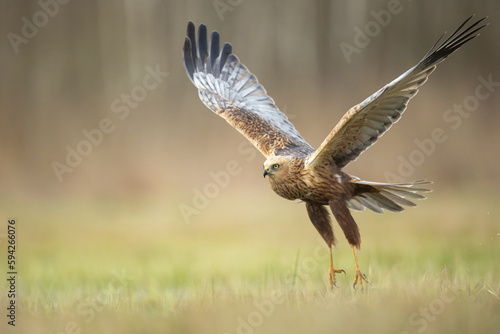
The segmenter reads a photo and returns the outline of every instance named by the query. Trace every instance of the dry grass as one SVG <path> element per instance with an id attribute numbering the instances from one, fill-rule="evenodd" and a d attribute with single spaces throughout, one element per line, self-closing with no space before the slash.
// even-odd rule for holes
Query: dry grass
<path id="1" fill-rule="evenodd" d="M 401 214 L 378 215 L 369 213 L 356 214 L 363 238 L 362 249 L 359 253 L 360 265 L 371 281 L 365 292 L 351 289 L 354 267 L 349 247 L 336 227 L 339 244 L 335 254 L 336 265 L 346 270 L 347 275 L 338 275 L 338 288 L 329 291 L 327 279 L 327 254 L 322 242 L 307 219 L 304 208 L 281 200 L 269 192 L 263 197 L 249 195 L 243 204 L 235 194 L 223 193 L 188 225 L 179 216 L 176 199 L 110 199 L 46 201 L 20 205 L 6 203 L 1 211 L 18 213 L 19 266 L 18 333 L 122 333 L 153 332 L 184 333 L 330 333 L 334 331 L 384 333 L 491 333 L 500 326 L 500 270 L 498 266 L 500 250 L 498 194 L 482 197 L 466 191 L 437 191 L 417 208 Z M 0 298 L 4 306 L 7 298 L 3 292 Z M 7 290 L 2 280 L 1 291 Z"/>

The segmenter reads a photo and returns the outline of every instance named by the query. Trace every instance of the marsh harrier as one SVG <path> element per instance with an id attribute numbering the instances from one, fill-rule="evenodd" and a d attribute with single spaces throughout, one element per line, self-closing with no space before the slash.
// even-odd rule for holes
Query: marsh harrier
<path id="1" fill-rule="evenodd" d="M 469 24 L 471 16 L 443 42 L 439 39 L 420 62 L 359 104 L 349 109 L 316 151 L 303 138 L 278 108 L 254 75 L 239 60 L 227 42 L 219 49 L 219 33 L 212 31 L 210 47 L 208 43 L 206 25 L 199 25 L 197 43 L 194 24 L 189 21 L 183 51 L 184 63 L 187 74 L 198 90 L 199 96 L 204 104 L 247 138 L 266 158 L 263 167 L 263 175 L 268 178 L 271 188 L 280 196 L 290 200 L 300 200 L 304 202 L 311 221 L 328 246 L 330 255 L 329 272 L 330 286 L 334 286 L 336 282 L 335 274 L 343 271 L 333 267 L 332 247 L 336 242 L 327 208 L 328 205 L 352 248 L 356 269 L 353 287 L 359 284 L 363 290 L 363 281 L 368 282 L 366 276 L 360 271 L 355 250 L 360 248 L 361 239 L 358 227 L 351 214 L 349 209 L 360 210 L 367 208 L 381 214 L 385 210 L 396 212 L 403 211 L 403 206 L 415 206 L 412 200 L 425 198 L 421 193 L 429 190 L 421 187 L 430 182 L 422 181 L 407 183 L 380 183 L 364 181 L 341 171 L 347 164 L 354 160 L 388 130 L 401 117 L 410 99 L 417 94 L 419 87 L 424 84 L 437 65 L 468 41 L 476 37 L 484 19 Z"/>

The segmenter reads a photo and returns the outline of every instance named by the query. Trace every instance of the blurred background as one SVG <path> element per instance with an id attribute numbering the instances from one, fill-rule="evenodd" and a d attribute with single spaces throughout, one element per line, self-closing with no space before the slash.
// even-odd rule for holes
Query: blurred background
<path id="1" fill-rule="evenodd" d="M 270 191 L 261 176 L 262 157 L 234 130 L 202 105 L 183 68 L 181 52 L 187 22 L 202 23 L 221 34 L 221 42 L 229 41 L 242 62 L 248 66 L 310 144 L 316 148 L 346 111 L 417 63 L 445 31 L 451 32 L 473 13 L 478 18 L 488 15 L 490 26 L 441 65 L 411 102 L 402 120 L 377 143 L 347 168 L 348 172 L 367 180 L 390 181 L 395 175 L 399 179 L 431 179 L 441 187 L 469 186 L 496 189 L 500 181 L 497 171 L 500 156 L 496 145 L 499 141 L 498 85 L 484 100 L 474 99 L 476 87 L 485 81 L 500 81 L 498 61 L 500 54 L 498 16 L 500 5 L 497 1 L 315 1 L 107 1 L 72 1 L 65 4 L 49 1 L 5 2 L 0 3 L 2 17 L 0 29 L 3 40 L 1 46 L 0 113 L 0 194 L 5 198 L 140 195 L 171 195 L 180 203 L 191 202 L 195 188 L 201 190 L 214 179 L 209 174 L 226 170 L 227 163 L 234 160 L 239 166 L 227 189 L 245 189 L 246 196 Z M 446 139 L 422 149 L 417 143 L 428 142 L 436 128 L 442 129 Z M 468 111 L 464 117 L 452 109 L 465 103 Z M 97 131 L 102 125 L 107 132 Z"/>
<path id="2" fill-rule="evenodd" d="M 370 279 L 373 293 L 371 318 L 386 326 L 400 318 L 402 329 L 408 328 L 407 317 L 439 296 L 439 289 L 429 296 L 429 281 L 436 287 L 442 286 L 442 273 L 451 272 L 448 284 L 474 288 L 479 322 L 499 327 L 486 318 L 498 308 L 498 261 L 500 234 L 498 228 L 500 113 L 499 20 L 500 2 L 492 0 L 310 1 L 229 0 L 187 1 L 81 1 L 0 1 L 0 213 L 0 243 L 5 243 L 7 218 L 18 223 L 20 312 L 19 322 L 28 333 L 62 332 L 70 319 L 92 332 L 111 332 L 107 319 L 117 317 L 123 332 L 144 331 L 143 325 L 160 326 L 166 313 L 178 333 L 203 324 L 191 332 L 233 332 L 239 315 L 249 314 L 246 303 L 235 308 L 232 302 L 283 290 L 284 274 L 326 247 L 308 220 L 304 207 L 276 197 L 261 174 L 264 158 L 240 134 L 202 104 L 182 65 L 182 52 L 187 22 L 203 23 L 233 45 L 233 51 L 256 76 L 306 140 L 317 148 L 345 112 L 416 64 L 446 30 L 449 34 L 473 13 L 478 18 L 488 15 L 489 27 L 440 65 L 410 104 L 402 119 L 359 159 L 347 166 L 346 171 L 363 179 L 379 182 L 426 179 L 433 180 L 431 198 L 403 215 L 355 213 L 364 237 L 359 263 Z M 350 289 L 354 269 L 350 250 L 337 225 L 338 246 L 334 261 L 349 274 L 339 276 L 340 291 L 348 302 L 363 296 Z M 310 283 L 313 292 L 327 285 L 327 260 L 319 260 L 307 273 L 313 278 L 297 282 L 298 290 Z M 372 327 L 372 321 L 360 322 L 346 306 L 343 312 L 324 313 L 325 329 L 339 321 L 352 331 L 352 324 Z M 209 313 L 197 313 L 201 306 L 228 300 L 222 328 L 209 331 L 204 326 L 215 318 Z M 100 301 L 104 295 L 110 301 L 91 325 L 79 311 L 84 303 Z M 471 314 L 467 300 L 452 307 L 464 307 L 450 323 L 460 326 Z M 116 273 L 126 272 L 131 281 L 115 295 L 107 287 L 117 287 Z M 286 310 L 287 320 L 273 318 L 278 327 L 292 319 Z M 386 296 L 401 296 L 388 306 Z M 301 328 L 299 316 L 289 327 Z M 7 291 L 7 281 L 2 280 L 0 291 Z M 6 293 L 1 294 L 0 305 L 7 301 Z M 147 321 L 152 314 L 162 321 Z M 387 309 L 387 317 L 380 317 L 382 309 Z"/>

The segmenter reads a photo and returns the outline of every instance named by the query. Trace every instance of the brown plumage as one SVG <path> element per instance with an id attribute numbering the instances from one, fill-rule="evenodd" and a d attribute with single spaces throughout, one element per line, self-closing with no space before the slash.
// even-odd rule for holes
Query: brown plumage
<path id="1" fill-rule="evenodd" d="M 418 92 L 418 88 L 425 82 L 436 66 L 465 43 L 477 36 L 477 32 L 485 26 L 480 24 L 485 18 L 468 25 L 470 17 L 442 43 L 437 42 L 419 63 L 361 103 L 349 109 L 316 151 L 301 136 L 287 118 L 276 106 L 257 79 L 232 53 L 231 44 L 225 43 L 219 51 L 219 34 L 213 31 L 209 50 L 205 25 L 199 25 L 198 40 L 196 44 L 194 23 L 189 22 L 183 52 L 185 69 L 189 77 L 198 90 L 200 98 L 205 105 L 239 131 L 267 158 L 264 164 L 264 177 L 268 177 L 272 190 L 288 200 L 300 200 L 305 202 L 309 218 L 330 249 L 330 284 L 335 286 L 335 274 L 344 270 L 334 269 L 331 248 L 336 243 L 329 214 L 325 206 L 329 206 L 335 218 L 352 248 L 356 269 L 354 286 L 359 283 L 362 289 L 366 277 L 359 269 L 355 248 L 360 249 L 361 239 L 358 227 L 351 214 L 349 209 L 361 210 L 368 208 L 378 213 L 387 210 L 397 212 L 404 210 L 403 206 L 416 206 L 411 200 L 425 198 L 420 193 L 428 190 L 418 186 L 430 183 L 426 181 L 392 184 L 363 181 L 340 170 L 369 147 L 399 119 L 406 108 L 408 101 Z"/>

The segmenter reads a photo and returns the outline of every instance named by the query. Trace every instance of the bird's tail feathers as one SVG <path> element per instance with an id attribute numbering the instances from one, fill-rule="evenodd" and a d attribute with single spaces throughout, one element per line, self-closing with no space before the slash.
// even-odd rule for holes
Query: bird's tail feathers
<path id="1" fill-rule="evenodd" d="M 425 196 L 421 195 L 422 192 L 428 192 L 431 190 L 420 187 L 423 185 L 431 184 L 431 181 L 422 180 L 413 182 L 403 183 L 381 183 L 365 181 L 354 179 L 350 181 L 354 187 L 354 195 L 351 199 L 347 201 L 347 205 L 354 210 L 362 211 L 366 208 L 378 213 L 383 213 L 384 209 L 395 212 L 399 212 L 404 210 L 404 206 L 417 206 L 412 200 L 417 199 L 425 199 Z"/>

